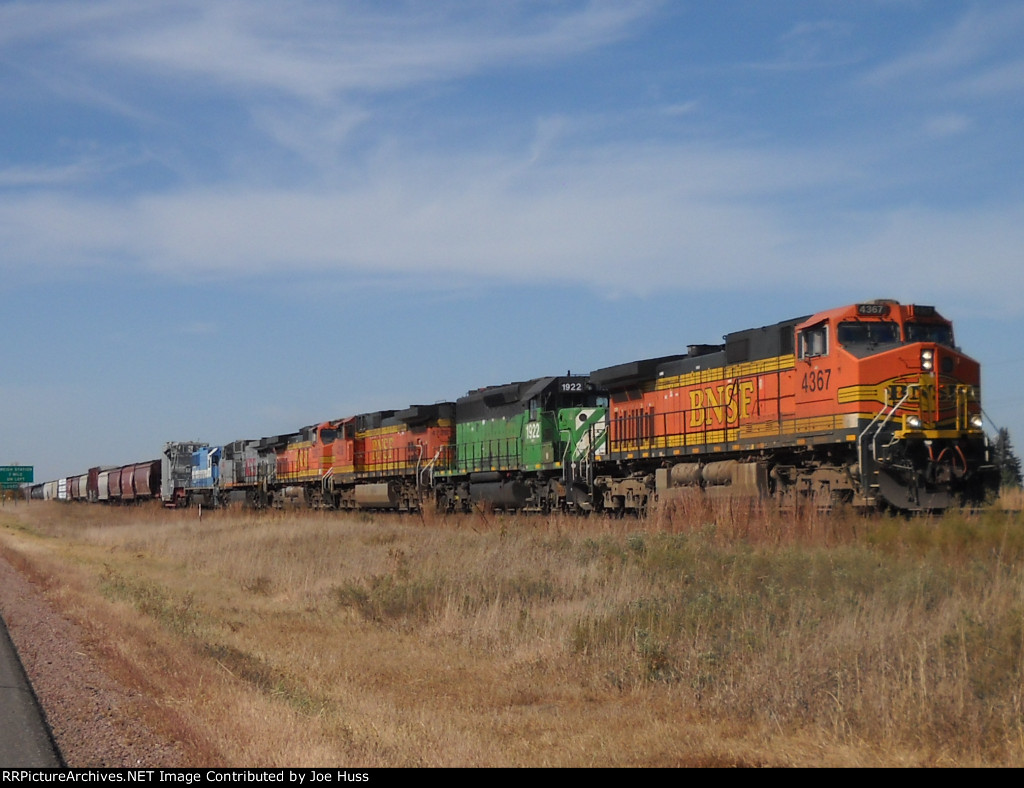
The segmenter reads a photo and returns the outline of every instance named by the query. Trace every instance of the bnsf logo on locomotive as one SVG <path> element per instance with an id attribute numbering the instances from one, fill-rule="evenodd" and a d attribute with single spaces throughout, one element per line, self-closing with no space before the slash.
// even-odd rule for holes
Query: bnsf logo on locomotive
<path id="1" fill-rule="evenodd" d="M 912 405 L 920 402 L 922 391 L 922 386 L 906 382 L 893 382 L 887 388 L 889 401 L 893 403 L 902 401 Z M 957 400 L 957 393 L 958 385 L 954 383 L 941 383 L 927 389 L 935 391 L 939 405 L 943 407 L 955 407 Z"/>
<path id="2" fill-rule="evenodd" d="M 720 425 L 724 423 L 736 423 L 738 419 L 748 419 L 754 411 L 756 386 L 753 381 L 745 380 L 716 386 L 693 389 L 689 393 L 691 412 L 688 426 L 695 428 Z"/>

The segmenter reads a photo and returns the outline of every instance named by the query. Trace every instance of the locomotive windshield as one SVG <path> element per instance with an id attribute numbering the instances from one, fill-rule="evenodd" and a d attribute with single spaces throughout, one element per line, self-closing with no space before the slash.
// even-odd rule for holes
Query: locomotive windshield
<path id="1" fill-rule="evenodd" d="M 907 322 L 904 326 L 902 339 L 899 324 L 891 321 L 845 321 L 838 324 L 837 335 L 839 343 L 848 350 L 858 355 L 875 351 L 880 347 L 900 345 L 901 341 L 906 343 L 927 342 L 954 347 L 953 331 L 951 325 L 942 323 Z"/>
<path id="2" fill-rule="evenodd" d="M 952 327 L 946 324 L 908 322 L 905 326 L 906 342 L 927 342 L 940 344 L 950 347 L 954 347 L 954 343 Z"/>
<path id="3" fill-rule="evenodd" d="M 900 332 L 898 323 L 888 321 L 880 322 L 874 322 L 852 321 L 839 323 L 837 335 L 841 345 L 848 348 L 852 346 L 863 345 L 873 346 L 886 345 L 894 345 L 900 343 Z"/>
<path id="4" fill-rule="evenodd" d="M 575 407 L 599 405 L 604 396 L 593 387 L 588 380 L 581 378 L 567 378 L 560 381 L 557 388 L 557 407 Z"/>

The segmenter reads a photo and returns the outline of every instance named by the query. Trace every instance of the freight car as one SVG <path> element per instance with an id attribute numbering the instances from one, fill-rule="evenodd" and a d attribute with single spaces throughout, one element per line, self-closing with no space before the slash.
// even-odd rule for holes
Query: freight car
<path id="1" fill-rule="evenodd" d="M 165 444 L 161 460 L 116 468 L 92 468 L 87 474 L 33 487 L 32 496 L 126 503 L 160 496 L 166 506 L 243 504 L 254 506 L 415 511 L 430 503 L 443 511 L 463 511 L 481 505 L 503 510 L 637 513 L 696 489 L 710 497 L 770 498 L 791 506 L 807 502 L 822 508 L 844 503 L 863 509 L 890 508 L 907 512 L 936 511 L 963 504 L 981 504 L 998 489 L 998 475 L 982 423 L 979 364 L 956 348 L 952 324 L 931 307 L 877 299 L 725 335 L 723 343 L 690 345 L 686 353 L 619 364 L 582 375 L 553 376 L 473 390 L 454 402 L 366 413 L 318 423 L 292 433 L 213 446 L 196 441 Z"/>
<path id="2" fill-rule="evenodd" d="M 29 499 L 116 503 L 133 503 L 158 499 L 161 494 L 161 460 L 151 460 L 122 466 L 95 467 L 82 474 L 32 485 L 29 490 Z"/>

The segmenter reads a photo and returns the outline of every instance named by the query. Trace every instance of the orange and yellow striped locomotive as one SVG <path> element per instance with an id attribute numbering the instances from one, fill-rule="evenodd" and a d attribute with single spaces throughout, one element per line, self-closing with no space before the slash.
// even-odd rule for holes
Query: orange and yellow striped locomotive
<path id="1" fill-rule="evenodd" d="M 454 425 L 450 402 L 410 407 L 401 411 L 378 411 L 312 426 L 291 437 L 276 450 L 276 471 L 273 476 L 278 506 L 291 499 L 294 505 L 336 509 L 382 508 L 408 511 L 420 508 L 424 499 L 429 499 L 430 481 L 439 459 L 447 450 L 452 440 Z"/>
<path id="2" fill-rule="evenodd" d="M 726 335 L 721 345 L 691 345 L 687 354 L 624 364 L 591 372 L 591 380 L 609 395 L 607 440 L 598 454 L 594 488 L 594 508 L 625 511 L 645 509 L 655 497 L 666 500 L 698 485 L 710 495 L 774 497 L 784 501 L 812 500 L 824 506 L 843 501 L 864 508 L 889 507 L 903 511 L 934 511 L 966 503 L 980 503 L 998 487 L 998 472 L 991 462 L 982 420 L 979 364 L 956 348 L 952 324 L 931 307 L 878 299 Z"/>

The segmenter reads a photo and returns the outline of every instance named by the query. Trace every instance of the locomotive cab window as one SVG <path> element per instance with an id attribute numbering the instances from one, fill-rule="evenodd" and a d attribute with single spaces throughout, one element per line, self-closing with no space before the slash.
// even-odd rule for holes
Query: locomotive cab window
<path id="1" fill-rule="evenodd" d="M 954 343 L 952 326 L 944 324 L 907 322 L 905 326 L 906 339 L 907 343 L 928 342 L 954 347 Z"/>
<path id="2" fill-rule="evenodd" d="M 800 331 L 798 342 L 799 346 L 799 358 L 804 359 L 828 355 L 828 330 L 827 323 L 823 323 Z"/>
<path id="3" fill-rule="evenodd" d="M 874 321 L 870 322 L 858 321 L 840 322 L 837 331 L 837 337 L 840 345 L 846 348 L 865 346 L 895 345 L 900 342 L 900 331 L 897 323 L 886 321 Z"/>

